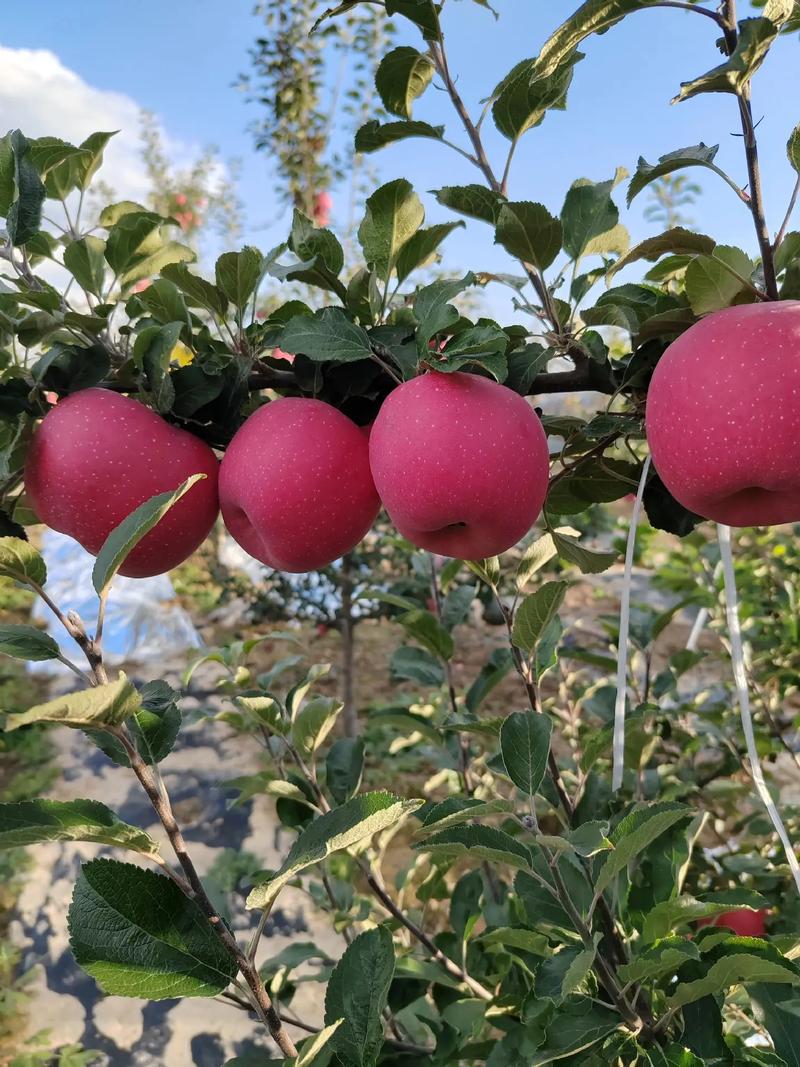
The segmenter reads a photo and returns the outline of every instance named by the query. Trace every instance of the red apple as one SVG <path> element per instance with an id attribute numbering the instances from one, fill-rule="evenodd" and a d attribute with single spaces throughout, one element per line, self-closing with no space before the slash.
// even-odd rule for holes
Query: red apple
<path id="1" fill-rule="evenodd" d="M 362 430 L 335 408 L 315 399 L 284 398 L 268 403 L 252 414 L 234 436 L 223 459 L 220 474 L 220 497 L 223 519 L 230 533 L 248 553 L 273 568 L 291 572 L 302 572 L 322 568 L 352 549 L 370 529 L 381 505 L 369 469 L 368 442 Z"/>
<path id="2" fill-rule="evenodd" d="M 767 913 L 764 909 L 754 910 L 743 908 L 725 912 L 718 915 L 713 919 L 698 920 L 698 927 L 710 925 L 730 928 L 736 936 L 759 937 L 765 936 L 766 932 L 765 917 Z"/>
<path id="3" fill-rule="evenodd" d="M 218 462 L 211 448 L 188 432 L 172 426 L 141 403 L 103 388 L 90 388 L 64 398 L 45 416 L 33 439 L 26 462 L 25 485 L 36 514 L 47 525 L 76 539 L 89 552 L 96 555 L 110 532 L 138 506 L 154 495 L 176 488 L 191 475 L 202 472 L 207 477 L 194 485 L 132 551 L 119 571 L 125 576 L 144 577 L 166 572 L 186 559 L 206 538 L 218 514 L 217 482 Z"/>
<path id="4" fill-rule="evenodd" d="M 325 227 L 329 224 L 331 211 L 333 203 L 330 193 L 325 191 L 315 194 L 313 208 L 314 220 L 317 226 Z"/>
<path id="5" fill-rule="evenodd" d="M 648 393 L 646 418 L 647 436 L 655 467 L 668 489 L 682 505 L 702 516 L 732 526 L 767 525 L 800 521 L 800 330 L 800 301 L 781 301 L 733 307 L 709 315 L 686 331 L 667 349 L 656 367 Z"/>
<path id="6" fill-rule="evenodd" d="M 528 532 L 543 506 L 548 486 L 549 460 L 546 437 L 539 418 L 524 398 L 511 390 L 488 379 L 464 372 L 444 373 L 432 371 L 399 385 L 384 401 L 370 435 L 370 461 L 375 483 L 387 512 L 401 534 L 417 546 L 444 555 L 472 559 L 496 555 L 513 546 Z"/>

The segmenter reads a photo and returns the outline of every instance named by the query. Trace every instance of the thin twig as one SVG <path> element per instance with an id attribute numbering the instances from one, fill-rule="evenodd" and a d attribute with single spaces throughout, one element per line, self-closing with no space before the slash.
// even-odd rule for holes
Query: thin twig
<path id="1" fill-rule="evenodd" d="M 234 959 L 243 977 L 253 994 L 259 1013 L 263 1017 L 276 1044 L 286 1056 L 296 1056 L 297 1051 L 292 1040 L 284 1028 L 281 1019 L 264 986 L 256 966 L 243 951 L 210 900 L 188 853 L 185 840 L 175 818 L 169 798 L 159 790 L 158 785 L 150 767 L 144 762 L 127 730 L 122 727 L 114 732 L 125 748 L 131 767 L 143 788 L 167 835 L 177 858 L 187 878 L 193 897 L 205 915 L 216 935 Z"/>
<path id="2" fill-rule="evenodd" d="M 723 27 L 723 22 L 718 12 L 679 0 L 658 0 L 660 1 L 649 6 L 656 8 L 673 8 L 695 13 L 706 16 L 716 22 L 718 26 Z"/>
<path id="3" fill-rule="evenodd" d="M 800 193 L 800 174 L 798 174 L 790 199 L 786 213 L 773 245 L 773 249 L 777 252 L 785 236 Z"/>
<path id="4" fill-rule="evenodd" d="M 770 300 L 779 299 L 774 262 L 774 251 L 766 221 L 757 144 L 750 97 L 750 86 L 747 82 L 737 95 L 748 172 L 750 196 L 750 208 L 761 254 L 766 291 Z M 738 42 L 738 29 L 736 9 L 736 0 L 723 0 L 719 20 L 724 36 L 728 55 L 734 55 Z"/>

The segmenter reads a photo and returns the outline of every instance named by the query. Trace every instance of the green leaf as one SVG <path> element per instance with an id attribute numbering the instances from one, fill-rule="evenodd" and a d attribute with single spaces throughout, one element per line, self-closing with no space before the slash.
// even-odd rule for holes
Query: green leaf
<path id="1" fill-rule="evenodd" d="M 32 544 L 20 538 L 12 537 L 0 537 L 0 576 L 11 578 L 25 585 L 31 582 L 41 586 L 45 584 L 47 576 L 46 566 L 42 557 Z"/>
<path id="2" fill-rule="evenodd" d="M 671 228 L 657 236 L 645 239 L 616 261 L 608 270 L 607 277 L 609 281 L 615 273 L 633 262 L 641 260 L 654 261 L 666 254 L 690 254 L 701 253 L 709 255 L 713 252 L 716 242 L 708 236 L 694 232 L 678 226 Z"/>
<path id="3" fill-rule="evenodd" d="M 294 209 L 292 228 L 289 240 L 289 248 L 302 260 L 315 259 L 334 275 L 338 275 L 344 266 L 343 250 L 338 240 L 329 229 L 316 227 L 300 210 Z"/>
<path id="4" fill-rule="evenodd" d="M 497 814 L 508 814 L 514 810 L 514 804 L 510 801 L 500 799 L 488 801 L 482 801 L 472 798 L 450 797 L 427 810 L 423 826 L 417 830 L 416 837 L 426 837 L 473 820 Z"/>
<path id="5" fill-rule="evenodd" d="M 358 796 L 314 820 L 302 831 L 279 870 L 267 880 L 256 885 L 247 898 L 247 908 L 268 908 L 284 886 L 306 868 L 319 862 L 332 853 L 349 848 L 394 824 L 421 806 L 423 802 L 418 800 L 405 800 L 383 790 Z"/>
<path id="6" fill-rule="evenodd" d="M 727 179 L 726 175 L 713 162 L 720 146 L 708 146 L 701 142 L 700 144 L 677 150 L 661 156 L 656 164 L 649 164 L 643 157 L 639 157 L 636 171 L 628 187 L 627 202 L 629 206 L 636 195 L 652 182 L 678 170 L 693 166 L 701 166 L 711 170 Z"/>
<path id="7" fill-rule="evenodd" d="M 460 279 L 443 279 L 432 283 L 418 290 L 414 302 L 414 314 L 418 322 L 417 339 L 417 348 L 421 360 L 429 357 L 428 343 L 436 334 L 447 331 L 459 318 L 458 310 L 448 302 L 465 289 L 475 284 L 475 277 L 471 272 L 466 274 Z"/>
<path id="8" fill-rule="evenodd" d="M 173 263 L 164 267 L 161 272 L 162 276 L 172 282 L 180 289 L 193 305 L 203 307 L 220 315 L 225 316 L 228 306 L 228 300 L 222 291 L 215 285 L 202 278 L 191 273 L 185 263 Z"/>
<path id="9" fill-rule="evenodd" d="M 31 661 L 40 661 L 60 658 L 59 646 L 49 634 L 33 626 L 22 624 L 0 624 L 0 653 L 14 658 Z"/>
<path id="10" fill-rule="evenodd" d="M 17 803 L 0 803 L 0 848 L 7 849 L 54 841 L 84 841 L 129 849 L 152 857 L 158 853 L 158 844 L 143 830 L 119 820 L 113 811 L 98 801 L 85 799 L 66 801 L 36 799 Z"/>
<path id="11" fill-rule="evenodd" d="M 356 152 L 371 153 L 399 141 L 415 137 L 441 140 L 444 133 L 444 126 L 434 126 L 426 122 L 414 120 L 395 121 L 381 124 L 378 120 L 370 120 L 359 128 L 355 136 L 354 146 Z"/>
<path id="12" fill-rule="evenodd" d="M 439 245 L 455 228 L 464 227 L 464 222 L 443 223 L 419 230 L 403 245 L 397 258 L 396 267 L 398 281 L 404 281 L 413 270 L 430 262 L 435 255 Z"/>
<path id="13" fill-rule="evenodd" d="M 108 995 L 140 997 L 153 1000 L 195 996 L 213 996 L 224 990 L 238 972 L 234 959 L 222 945 L 198 904 L 186 896 L 172 880 L 124 862 L 100 859 L 84 864 L 74 890 L 68 917 L 71 946 L 77 963 L 88 972 Z"/>
<path id="14" fill-rule="evenodd" d="M 516 577 L 516 586 L 518 591 L 522 591 L 536 572 L 540 569 L 556 555 L 557 551 L 553 536 L 550 532 L 546 532 L 527 547 L 517 568 Z"/>
<path id="15" fill-rule="evenodd" d="M 421 202 L 409 182 L 404 179 L 398 179 L 380 187 L 366 202 L 366 212 L 358 231 L 358 238 L 369 266 L 374 267 L 380 277 L 387 280 L 394 268 L 401 249 L 420 227 L 424 219 L 424 210 Z"/>
<path id="16" fill-rule="evenodd" d="M 494 827 L 476 824 L 465 826 L 456 826 L 434 834 L 421 842 L 415 843 L 412 847 L 417 851 L 429 852 L 453 859 L 468 858 L 476 862 L 488 861 L 492 863 L 503 863 L 513 868 L 527 871 L 531 869 L 531 852 L 524 844 L 505 832 Z"/>
<path id="17" fill-rule="evenodd" d="M 92 573 L 93 585 L 98 595 L 102 595 L 109 585 L 130 553 L 147 533 L 151 531 L 171 508 L 199 481 L 205 478 L 205 474 L 198 473 L 190 477 L 174 490 L 159 494 L 146 501 L 125 518 L 108 536 L 96 559 Z"/>
<path id="18" fill-rule="evenodd" d="M 140 689 L 142 706 L 128 721 L 128 728 L 138 752 L 145 762 L 151 765 L 158 763 L 171 752 L 180 729 L 182 718 L 177 702 L 179 695 L 166 681 L 155 680 L 144 684 Z M 130 767 L 129 757 L 124 747 L 116 737 L 103 731 L 96 731 L 90 735 L 97 746 L 118 765 Z"/>
<path id="19" fill-rule="evenodd" d="M 623 983 L 652 981 L 667 975 L 672 975 L 688 960 L 699 960 L 700 952 L 696 944 L 684 937 L 670 937 L 658 941 L 641 952 L 633 961 L 618 968 L 618 974 Z"/>
<path id="20" fill-rule="evenodd" d="M 363 738 L 341 738 L 332 745 L 326 756 L 326 787 L 338 805 L 343 804 L 359 791 L 363 772 L 365 748 Z"/>
<path id="21" fill-rule="evenodd" d="M 467 692 L 465 699 L 466 706 L 469 712 L 476 714 L 480 706 L 496 686 L 507 676 L 513 665 L 513 659 L 510 649 L 502 647 L 493 651 L 488 661 L 483 667 Z"/>
<path id="22" fill-rule="evenodd" d="M 49 168 L 45 182 L 47 196 L 54 199 L 64 198 L 74 189 L 85 190 L 101 165 L 105 148 L 117 131 L 97 132 L 90 135 L 83 141 L 74 154 L 70 154 L 56 165 Z"/>
<path id="23" fill-rule="evenodd" d="M 315 1035 L 304 1042 L 300 1054 L 294 1062 L 293 1067 L 323 1067 L 323 1063 L 328 1063 L 332 1039 L 340 1027 L 344 1022 L 344 1018 L 340 1018 L 330 1025 L 326 1026 Z M 324 1055 L 320 1059 L 320 1053 Z"/>
<path id="24" fill-rule="evenodd" d="M 141 705 L 141 696 L 121 671 L 117 681 L 62 696 L 21 713 L 7 716 L 5 726 L 7 732 L 32 723 L 51 723 L 74 727 L 98 729 L 108 726 L 118 726 L 137 711 Z"/>
<path id="25" fill-rule="evenodd" d="M 530 263 L 542 270 L 551 265 L 561 248 L 562 236 L 562 226 L 560 221 L 552 216 L 542 204 L 527 201 L 503 203 L 499 210 L 495 231 L 495 243 L 501 245 L 512 255 L 526 263 Z"/>
<path id="26" fill-rule="evenodd" d="M 526 597 L 517 608 L 513 626 L 512 640 L 516 646 L 529 654 L 533 653 L 537 644 L 548 625 L 555 616 L 564 598 L 568 585 L 567 581 L 551 581 L 545 583 L 535 592 Z"/>
<path id="27" fill-rule="evenodd" d="M 549 954 L 549 946 L 547 938 L 543 935 L 524 928 L 500 927 L 491 930 L 481 935 L 476 939 L 483 945 L 501 945 L 538 955 L 545 956 Z"/>
<path id="28" fill-rule="evenodd" d="M 752 982 L 761 982 L 773 984 L 800 984 L 800 975 L 791 966 L 788 961 L 784 963 L 744 951 L 737 951 L 714 962 L 704 977 L 693 981 L 680 983 L 666 1002 L 669 1008 L 678 1008 L 709 995 L 716 995 L 732 986 Z"/>
<path id="29" fill-rule="evenodd" d="M 390 17 L 396 14 L 402 16 L 410 21 L 418 27 L 422 33 L 425 40 L 432 41 L 439 41 L 439 28 L 437 10 L 432 0 L 386 0 L 385 5 L 387 15 Z"/>
<path id="30" fill-rule="evenodd" d="M 330 697 L 317 697 L 301 707 L 294 718 L 291 730 L 292 741 L 302 755 L 308 756 L 313 754 L 324 742 L 334 725 L 343 707 L 342 703 Z"/>
<path id="31" fill-rule="evenodd" d="M 9 133 L 0 139 L 0 217 L 5 218 L 14 199 L 15 190 L 14 171 L 14 154 L 11 142 L 11 134 Z"/>
<path id="32" fill-rule="evenodd" d="M 756 984 L 747 986 L 747 992 L 755 1009 L 756 1018 L 765 1026 L 773 1042 L 776 1051 L 785 1061 L 788 1067 L 800 1067 L 800 1018 L 792 1009 L 798 1005 L 795 992 L 785 985 L 777 984 Z"/>
<path id="33" fill-rule="evenodd" d="M 454 650 L 453 638 L 432 613 L 422 609 L 413 609 L 397 617 L 396 621 L 402 625 L 408 634 L 417 640 L 426 649 L 434 655 L 446 660 L 452 657 Z"/>
<path id="34" fill-rule="evenodd" d="M 34 380 L 47 389 L 53 389 L 63 396 L 98 384 L 108 375 L 110 368 L 110 361 L 108 353 L 102 345 L 96 344 L 89 348 L 66 344 L 57 341 L 52 344 L 41 358 L 31 367 L 31 374 Z"/>
<path id="35" fill-rule="evenodd" d="M 516 712 L 507 716 L 503 723 L 500 735 L 501 752 L 507 773 L 516 786 L 526 795 L 533 796 L 538 790 L 545 775 L 550 749 L 552 723 L 546 715 L 529 712 Z"/>
<path id="36" fill-rule="evenodd" d="M 605 503 L 618 499 L 636 490 L 641 469 L 628 461 L 594 457 L 580 462 L 574 469 L 554 483 L 548 495 L 547 512 L 562 515 L 572 514 L 585 510 L 591 503 Z"/>
<path id="37" fill-rule="evenodd" d="M 581 856 L 586 857 L 594 856 L 597 852 L 608 850 L 613 847 L 611 843 L 606 836 L 608 829 L 608 823 L 597 821 L 588 821 L 568 833 L 567 839 L 571 848 Z"/>
<path id="38" fill-rule="evenodd" d="M 8 134 L 13 163 L 13 187 L 12 198 L 6 213 L 6 229 L 12 246 L 23 246 L 40 230 L 42 207 L 45 197 L 45 188 L 30 154 L 31 143 L 17 130 Z"/>
<path id="39" fill-rule="evenodd" d="M 401 646 L 393 653 L 390 664 L 390 673 L 392 680 L 409 680 L 426 687 L 437 687 L 444 683 L 444 669 L 438 659 L 425 650 L 410 646 Z"/>
<path id="40" fill-rule="evenodd" d="M 195 261 L 196 253 L 188 246 L 175 241 L 164 241 L 158 236 L 158 247 L 151 253 L 143 258 L 135 257 L 134 261 L 125 271 L 120 280 L 123 289 L 129 288 L 139 281 L 159 274 L 165 267 L 179 263 Z"/>
<path id="41" fill-rule="evenodd" d="M 69 160 L 75 160 L 88 158 L 90 154 L 86 149 L 75 146 L 55 137 L 47 136 L 31 140 L 30 145 L 30 157 L 40 175 L 44 180 L 52 169 Z"/>
<path id="42" fill-rule="evenodd" d="M 662 802 L 637 807 L 618 823 L 610 836 L 614 850 L 605 861 L 597 876 L 595 884 L 595 896 L 599 897 L 613 882 L 619 873 L 625 869 L 630 861 L 670 828 L 679 822 L 690 819 L 694 813 L 688 806 L 672 802 Z"/>
<path id="43" fill-rule="evenodd" d="M 463 186 L 446 186 L 433 193 L 439 203 L 458 213 L 495 225 L 498 219 L 499 213 L 504 200 L 499 194 L 484 186 L 476 184 L 470 184 Z"/>
<path id="44" fill-rule="evenodd" d="M 413 102 L 423 93 L 432 79 L 435 68 L 429 56 L 407 46 L 401 46 L 385 55 L 378 66 L 375 77 L 375 84 L 384 106 L 388 112 L 405 119 L 411 119 Z"/>
<path id="45" fill-rule="evenodd" d="M 798 124 L 792 132 L 787 143 L 787 156 L 793 169 L 800 174 L 800 124 Z"/>
<path id="46" fill-rule="evenodd" d="M 405 738 L 416 733 L 421 735 L 434 744 L 441 744 L 442 740 L 438 728 L 434 726 L 428 718 L 400 707 L 387 707 L 370 712 L 370 723 L 385 724 L 396 728 L 402 732 Z"/>
<path id="47" fill-rule="evenodd" d="M 475 585 L 459 585 L 452 589 L 445 597 L 442 603 L 440 617 L 442 624 L 446 629 L 451 631 L 457 626 L 465 622 L 477 591 Z"/>
<path id="48" fill-rule="evenodd" d="M 554 531 L 553 536 L 554 544 L 559 556 L 566 561 L 575 565 L 585 574 L 594 574 L 604 572 L 618 560 L 618 552 L 600 552 L 587 549 L 574 538 Z"/>
<path id="49" fill-rule="evenodd" d="M 591 240 L 614 229 L 619 222 L 619 212 L 610 195 L 617 182 L 615 178 L 601 183 L 592 183 L 585 179 L 578 179 L 571 187 L 567 193 L 561 213 L 564 249 L 572 259 L 578 260 L 584 255 Z"/>
<path id="50" fill-rule="evenodd" d="M 680 93 L 673 99 L 673 103 L 681 101 L 702 93 L 719 92 L 741 94 L 763 62 L 772 44 L 779 34 L 779 26 L 767 18 L 752 18 L 739 21 L 737 45 L 733 53 L 726 61 L 692 81 L 681 83 Z"/>
<path id="51" fill-rule="evenodd" d="M 105 274 L 105 242 L 97 237 L 89 235 L 66 245 L 63 255 L 64 264 L 84 290 L 98 297 L 103 293 Z"/>
<path id="52" fill-rule="evenodd" d="M 352 320 L 342 308 L 328 307 L 316 312 L 313 316 L 301 315 L 292 318 L 286 326 L 281 337 L 281 349 L 291 353 L 301 353 L 315 362 L 351 362 L 370 358 L 372 353 L 369 337 L 363 328 Z"/>
<path id="53" fill-rule="evenodd" d="M 395 965 L 395 956 L 392 935 L 386 927 L 382 926 L 362 933 L 352 941 L 330 976 L 325 998 L 325 1021 L 329 1026 L 339 1020 L 344 1020 L 331 1039 L 330 1044 L 341 1063 L 351 1067 L 376 1067 L 384 1041 L 382 1014 L 386 1006 Z"/>
<path id="54" fill-rule="evenodd" d="M 159 231 L 165 220 L 155 212 L 140 210 L 127 213 L 119 217 L 110 228 L 105 248 L 105 259 L 116 275 L 120 276 L 136 264 L 144 260 L 161 246 L 162 242 Z"/>
<path id="55" fill-rule="evenodd" d="M 594 946 L 579 951 L 572 960 L 563 977 L 560 991 L 561 997 L 565 998 L 579 991 L 592 969 L 597 951 L 597 946 L 603 935 L 598 933 L 594 935 Z"/>
<path id="56" fill-rule="evenodd" d="M 105 206 L 101 211 L 98 218 L 98 222 L 100 226 L 108 230 L 112 228 L 120 219 L 126 215 L 137 213 L 146 212 L 147 208 L 143 204 L 136 202 L 127 200 L 123 200 Z"/>
<path id="57" fill-rule="evenodd" d="M 500 579 L 500 569 L 498 556 L 495 556 L 475 561 L 465 561 L 468 569 L 487 585 L 494 589 L 499 585 Z"/>
<path id="58" fill-rule="evenodd" d="M 507 375 L 507 364 L 505 353 L 509 343 L 508 335 L 495 323 L 485 322 L 460 331 L 450 339 L 444 349 L 431 361 L 437 370 L 444 372 L 456 371 L 467 365 L 475 365 L 487 371 L 499 382 L 503 382 Z"/>
<path id="59" fill-rule="evenodd" d="M 174 400 L 174 387 L 169 373 L 172 353 L 183 329 L 184 322 L 170 322 L 163 326 L 148 326 L 143 328 L 137 337 L 133 349 L 134 362 L 144 370 L 155 410 L 162 414 L 170 411 Z"/>
<path id="60" fill-rule="evenodd" d="M 696 256 L 690 263 L 685 273 L 685 292 L 695 315 L 702 315 L 731 306 L 740 294 L 748 291 L 747 283 L 754 266 L 746 254 L 736 247 L 717 245 L 711 255 Z"/>
<path id="61" fill-rule="evenodd" d="M 536 72 L 539 77 L 547 76 L 557 69 L 582 41 L 592 34 L 601 34 L 618 22 L 628 13 L 651 6 L 657 0 L 586 0 L 547 40 L 542 48 L 536 61 Z"/>
<path id="62" fill-rule="evenodd" d="M 549 109 L 565 110 L 567 93 L 571 83 L 575 64 L 585 57 L 580 52 L 573 52 L 549 75 L 541 77 L 536 74 L 536 59 L 522 60 L 510 71 L 494 90 L 492 112 L 495 124 L 500 132 L 511 141 L 515 141 L 524 133 L 542 122 Z"/>
<path id="63" fill-rule="evenodd" d="M 137 294 L 138 298 L 152 316 L 159 322 L 163 324 L 189 324 L 189 314 L 183 294 L 175 283 L 165 278 L 157 278 L 142 293 Z"/>
<path id="64" fill-rule="evenodd" d="M 245 246 L 241 251 L 224 253 L 216 261 L 215 270 L 216 286 L 233 305 L 242 313 L 256 289 L 264 272 L 264 258 L 259 250 L 252 246 Z"/>
<path id="65" fill-rule="evenodd" d="M 743 890 L 726 891 L 722 900 L 699 900 L 687 895 L 682 895 L 660 902 L 645 915 L 642 927 L 642 938 L 645 943 L 655 942 L 670 935 L 673 931 L 696 922 L 700 919 L 711 918 L 735 908 L 746 908 L 752 910 L 757 910 L 768 906 L 768 902 L 756 892 Z"/>
<path id="66" fill-rule="evenodd" d="M 620 1018 L 617 1012 L 582 999 L 571 1004 L 558 1014 L 554 1022 L 547 1029 L 546 1048 L 539 1049 L 527 1063 L 525 1067 L 538 1067 L 586 1050 L 620 1026 Z"/>

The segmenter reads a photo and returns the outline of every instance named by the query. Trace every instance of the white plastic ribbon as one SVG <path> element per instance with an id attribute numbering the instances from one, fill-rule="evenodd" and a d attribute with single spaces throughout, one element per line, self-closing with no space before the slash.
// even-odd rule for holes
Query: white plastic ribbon
<path id="1" fill-rule="evenodd" d="M 616 792 L 622 787 L 624 769 L 625 725 L 627 689 L 630 606 L 633 560 L 637 530 L 643 495 L 651 460 L 649 454 L 643 466 L 632 511 L 627 541 L 623 582 L 621 594 L 620 616 L 617 661 L 617 686 L 614 719 L 612 758 L 612 789 Z"/>
<path id="2" fill-rule="evenodd" d="M 719 545 L 724 575 L 727 621 L 730 637 L 732 666 L 742 724 L 753 781 L 782 845 L 797 888 L 800 894 L 800 867 L 793 846 L 779 812 L 767 787 L 756 745 L 744 659 L 732 549 L 730 527 L 718 523 Z"/>

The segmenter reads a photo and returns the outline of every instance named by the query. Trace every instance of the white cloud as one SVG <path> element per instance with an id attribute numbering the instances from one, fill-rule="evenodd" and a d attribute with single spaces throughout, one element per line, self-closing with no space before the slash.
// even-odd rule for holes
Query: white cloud
<path id="1" fill-rule="evenodd" d="M 96 88 L 86 83 L 78 74 L 66 67 L 54 53 L 47 50 L 13 49 L 0 46 L 0 134 L 12 128 L 19 128 L 29 137 L 52 135 L 77 144 L 94 131 L 120 130 L 106 149 L 101 177 L 112 186 L 121 199 L 141 199 L 147 192 L 147 178 L 138 150 L 139 105 L 125 94 Z"/>

